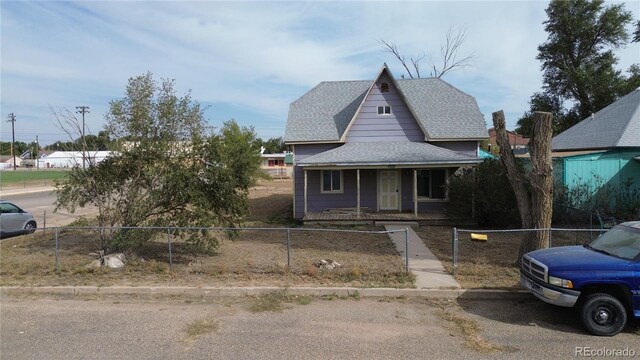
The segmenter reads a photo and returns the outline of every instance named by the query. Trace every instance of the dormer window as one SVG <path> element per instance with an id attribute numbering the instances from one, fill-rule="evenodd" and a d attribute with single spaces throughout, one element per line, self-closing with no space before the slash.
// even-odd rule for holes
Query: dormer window
<path id="1" fill-rule="evenodd" d="M 380 92 L 389 92 L 389 83 L 384 82 L 380 84 Z"/>
<path id="2" fill-rule="evenodd" d="M 385 106 L 379 106 L 377 107 L 377 111 L 378 115 L 390 115 L 391 113 L 391 106 L 387 106 L 389 105 Z"/>

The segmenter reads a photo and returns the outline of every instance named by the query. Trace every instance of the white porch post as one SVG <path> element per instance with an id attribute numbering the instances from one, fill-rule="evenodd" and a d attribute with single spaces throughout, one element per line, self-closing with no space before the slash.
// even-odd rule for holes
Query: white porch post
<path id="1" fill-rule="evenodd" d="M 418 208 L 417 189 L 417 169 L 414 169 L 413 172 L 413 190 L 414 210 L 414 216 L 417 217 L 418 215 Z"/>
<path id="2" fill-rule="evenodd" d="M 308 182 L 307 170 L 305 169 L 304 169 L 304 215 L 306 218 L 308 208 L 307 203 Z"/>
<path id="3" fill-rule="evenodd" d="M 360 169 L 357 169 L 357 218 L 360 218 L 360 210 L 361 200 L 361 196 L 360 191 L 361 193 L 360 184 Z"/>

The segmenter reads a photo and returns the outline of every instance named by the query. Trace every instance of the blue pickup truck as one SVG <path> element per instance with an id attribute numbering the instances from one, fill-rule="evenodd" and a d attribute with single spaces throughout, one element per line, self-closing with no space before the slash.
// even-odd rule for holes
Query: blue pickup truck
<path id="1" fill-rule="evenodd" d="M 583 325 L 592 334 L 602 336 L 612 336 L 624 329 L 628 318 L 640 319 L 640 220 L 617 225 L 599 237 L 589 245 L 559 247 L 533 251 L 525 254 L 521 260 L 521 285 L 532 292 L 535 296 L 544 301 L 558 306 L 571 307 L 578 306 Z"/>

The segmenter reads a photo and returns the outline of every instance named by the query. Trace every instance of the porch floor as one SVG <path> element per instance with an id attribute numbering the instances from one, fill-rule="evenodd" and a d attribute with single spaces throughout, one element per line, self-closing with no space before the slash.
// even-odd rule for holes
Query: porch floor
<path id="1" fill-rule="evenodd" d="M 359 217 L 356 210 L 352 208 L 342 208 L 338 209 L 328 209 L 324 211 L 316 212 L 307 212 L 303 219 L 304 223 L 320 223 L 373 223 L 377 221 L 406 222 L 416 222 L 421 225 L 438 225 L 475 224 L 474 219 L 450 218 L 446 213 L 433 211 L 429 212 L 420 212 L 416 215 L 412 212 L 386 211 L 374 211 L 367 209 L 361 209 Z"/>

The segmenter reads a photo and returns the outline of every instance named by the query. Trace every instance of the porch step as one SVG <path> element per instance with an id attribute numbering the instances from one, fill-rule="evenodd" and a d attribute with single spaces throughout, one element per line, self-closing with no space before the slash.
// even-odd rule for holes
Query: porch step
<path id="1" fill-rule="evenodd" d="M 436 218 L 432 219 L 423 219 L 419 220 L 419 224 L 423 226 L 450 226 L 454 227 L 471 226 L 477 226 L 477 221 L 473 219 L 465 218 Z"/>
<path id="2" fill-rule="evenodd" d="M 375 221 L 374 225 L 376 226 L 395 225 L 407 225 L 411 227 L 414 227 L 419 228 L 419 223 L 414 221 Z"/>

